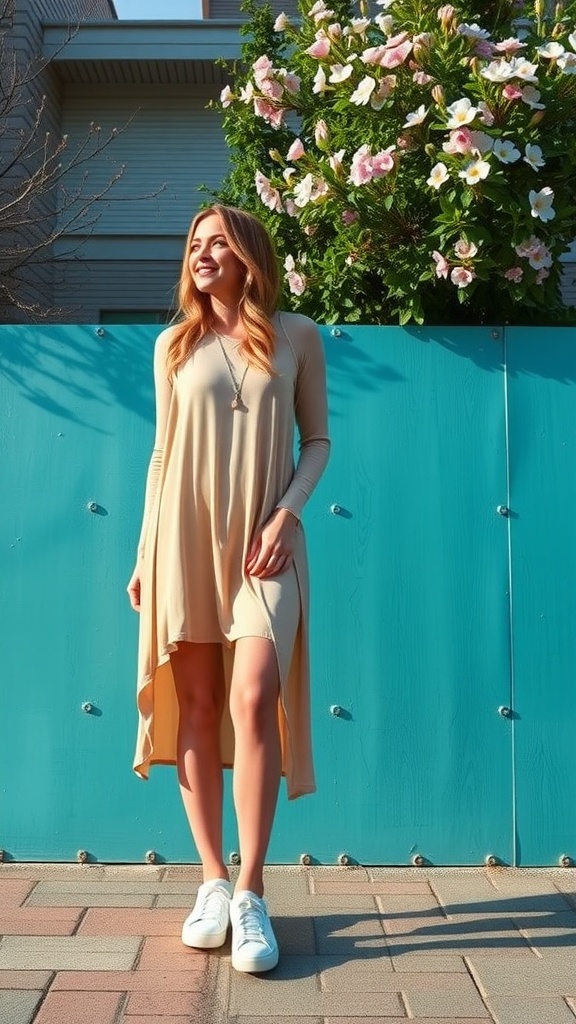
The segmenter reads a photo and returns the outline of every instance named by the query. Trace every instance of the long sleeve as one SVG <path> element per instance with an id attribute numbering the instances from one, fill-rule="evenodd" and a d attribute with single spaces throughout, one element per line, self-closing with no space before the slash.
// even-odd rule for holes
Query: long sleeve
<path id="1" fill-rule="evenodd" d="M 299 316 L 298 323 L 296 351 L 298 366 L 295 396 L 295 415 L 299 436 L 299 455 L 293 477 L 285 493 L 277 504 L 277 508 L 288 508 L 299 520 L 303 508 L 319 480 L 327 463 L 330 449 L 328 430 L 326 374 L 325 358 L 320 334 L 315 324 L 307 318 Z"/>
<path id="2" fill-rule="evenodd" d="M 139 558 L 143 557 L 149 520 L 157 491 L 162 467 L 166 429 L 172 392 L 172 388 L 166 372 L 166 360 L 168 348 L 171 337 L 171 330 L 169 328 L 160 334 L 156 341 L 154 353 L 154 373 L 156 420 L 155 440 L 147 474 L 141 530 L 137 548 Z"/>

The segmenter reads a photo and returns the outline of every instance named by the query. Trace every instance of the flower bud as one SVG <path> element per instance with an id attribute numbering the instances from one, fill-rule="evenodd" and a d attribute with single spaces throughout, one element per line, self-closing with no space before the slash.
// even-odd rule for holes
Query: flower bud
<path id="1" fill-rule="evenodd" d="M 433 143 L 429 143 L 424 147 L 426 153 L 431 159 L 435 159 L 437 154 L 435 145 Z"/>
<path id="2" fill-rule="evenodd" d="M 529 123 L 531 127 L 538 125 L 543 119 L 545 115 L 545 110 L 539 110 L 534 113 Z"/>
<path id="3" fill-rule="evenodd" d="M 321 118 L 316 124 L 314 130 L 315 143 L 320 148 L 324 148 L 326 143 L 328 142 L 329 134 L 327 123 Z"/>
<path id="4" fill-rule="evenodd" d="M 284 161 L 278 149 L 270 149 L 269 154 L 270 158 L 275 162 L 283 165 Z"/>
<path id="5" fill-rule="evenodd" d="M 439 7 L 437 14 L 438 20 L 440 21 L 442 29 L 445 31 L 449 31 L 452 26 L 456 13 L 456 10 L 452 4 L 446 4 Z"/>
<path id="6" fill-rule="evenodd" d="M 445 107 L 445 91 L 442 85 L 438 84 L 432 88 L 431 93 L 432 97 L 438 106 Z"/>
<path id="7" fill-rule="evenodd" d="M 327 26 L 326 29 L 327 34 L 331 41 L 337 41 L 341 38 L 342 34 L 342 29 L 340 23 L 334 23 Z"/>

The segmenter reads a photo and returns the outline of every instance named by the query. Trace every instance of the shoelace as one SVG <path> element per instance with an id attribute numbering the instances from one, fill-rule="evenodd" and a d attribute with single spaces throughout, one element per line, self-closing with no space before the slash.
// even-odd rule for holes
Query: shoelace
<path id="1" fill-rule="evenodd" d="M 226 898 L 222 893 L 215 889 L 207 893 L 194 919 L 195 920 L 205 920 L 211 918 L 216 921 L 220 920 L 223 902 Z"/>
<path id="2" fill-rule="evenodd" d="M 263 913 L 260 907 L 254 903 L 248 898 L 244 898 L 239 902 L 238 907 L 239 911 L 238 924 L 243 933 L 241 942 L 254 940 L 258 941 L 265 937 L 262 920 Z"/>

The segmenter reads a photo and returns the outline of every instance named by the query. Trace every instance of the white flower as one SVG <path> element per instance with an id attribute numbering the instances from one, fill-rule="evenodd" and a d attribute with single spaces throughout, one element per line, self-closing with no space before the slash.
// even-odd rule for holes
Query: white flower
<path id="1" fill-rule="evenodd" d="M 531 190 L 529 193 L 529 200 L 531 207 L 531 213 L 534 218 L 538 218 L 544 222 L 551 220 L 555 217 L 555 211 L 552 206 L 554 198 L 554 191 L 549 187 L 545 187 L 538 192 Z"/>
<path id="2" fill-rule="evenodd" d="M 448 129 L 455 129 L 471 123 L 474 119 L 477 113 L 477 108 L 473 107 L 471 101 L 467 98 L 463 98 L 453 103 L 447 107 L 447 112 L 450 117 L 447 123 Z"/>
<path id="3" fill-rule="evenodd" d="M 555 60 L 564 54 L 565 50 L 561 44 L 554 42 L 549 42 L 536 48 L 536 52 L 542 57 L 546 59 Z"/>
<path id="4" fill-rule="evenodd" d="M 220 95 L 220 102 L 224 108 L 228 107 L 233 101 L 236 98 L 231 89 L 229 85 L 225 86 Z"/>
<path id="5" fill-rule="evenodd" d="M 525 155 L 523 159 L 531 167 L 535 170 L 545 166 L 545 160 L 544 160 L 541 148 L 537 145 L 527 144 L 525 148 Z"/>
<path id="6" fill-rule="evenodd" d="M 296 264 L 294 258 L 291 254 L 288 254 L 284 261 L 284 267 L 286 271 L 290 272 L 295 270 Z"/>
<path id="7" fill-rule="evenodd" d="M 314 188 L 314 179 L 312 174 L 308 173 L 294 188 L 294 199 L 295 205 L 301 208 L 305 207 L 311 199 Z"/>
<path id="8" fill-rule="evenodd" d="M 557 65 L 561 70 L 563 74 L 570 75 L 576 74 L 576 53 L 567 52 L 557 60 Z"/>
<path id="9" fill-rule="evenodd" d="M 342 170 L 342 161 L 346 151 L 345 149 L 341 149 L 335 153 L 331 154 L 329 158 L 329 164 L 332 170 L 336 173 Z"/>
<path id="10" fill-rule="evenodd" d="M 371 23 L 370 18 L 352 18 L 350 24 L 344 28 L 343 33 L 345 35 L 349 35 L 356 34 L 361 35 L 365 34 L 367 28 Z"/>
<path id="11" fill-rule="evenodd" d="M 403 127 L 412 127 L 421 124 L 424 120 L 427 114 L 427 110 L 424 104 L 421 104 L 416 111 L 406 114 L 406 120 L 402 126 Z"/>
<path id="12" fill-rule="evenodd" d="M 492 82 L 505 82 L 513 76 L 513 71 L 511 63 L 502 58 L 492 62 L 480 72 L 481 76 Z"/>
<path id="13" fill-rule="evenodd" d="M 308 13 L 310 17 L 312 17 L 317 24 L 320 21 L 334 16 L 334 11 L 327 9 L 324 0 L 318 0 L 313 6 Z"/>
<path id="14" fill-rule="evenodd" d="M 575 31 L 568 36 L 568 41 L 573 50 L 576 51 L 576 31 Z"/>
<path id="15" fill-rule="evenodd" d="M 474 280 L 475 276 L 473 271 L 461 266 L 457 266 L 451 271 L 450 278 L 453 284 L 460 288 L 465 288 Z"/>
<path id="16" fill-rule="evenodd" d="M 251 103 L 254 97 L 254 87 L 252 81 L 248 81 L 247 85 L 240 90 L 239 99 L 246 104 Z"/>
<path id="17" fill-rule="evenodd" d="M 523 102 L 531 108 L 536 110 L 545 109 L 545 105 L 539 102 L 541 94 L 534 86 L 528 85 L 522 89 L 522 94 L 521 98 Z"/>
<path id="18" fill-rule="evenodd" d="M 350 97 L 350 102 L 358 106 L 368 104 L 371 96 L 377 84 L 375 79 L 369 76 L 365 76 L 360 82 L 355 90 Z"/>
<path id="19" fill-rule="evenodd" d="M 513 77 L 519 78 L 522 80 L 536 82 L 538 81 L 536 73 L 537 69 L 537 65 L 531 63 L 523 57 L 516 57 L 511 60 L 511 65 Z"/>
<path id="20" fill-rule="evenodd" d="M 493 152 L 495 157 L 502 163 L 507 164 L 516 162 L 521 156 L 520 151 L 516 148 L 511 140 L 507 139 L 497 139 L 494 141 Z"/>
<path id="21" fill-rule="evenodd" d="M 490 32 L 481 28 L 477 23 L 468 24 L 466 23 L 461 23 L 457 30 L 458 34 L 463 35 L 470 39 L 481 40 L 488 39 L 490 36 Z"/>
<path id="22" fill-rule="evenodd" d="M 374 18 L 375 23 L 385 35 L 390 36 L 393 32 L 393 24 L 394 18 L 390 15 L 380 14 Z"/>
<path id="23" fill-rule="evenodd" d="M 284 31 L 289 24 L 289 19 L 287 15 L 283 12 L 281 12 L 276 19 L 274 23 L 273 29 L 275 32 L 279 32 Z"/>
<path id="24" fill-rule="evenodd" d="M 296 168 L 292 167 L 286 167 L 283 171 L 283 176 L 285 180 L 289 185 L 290 179 L 293 174 L 297 173 Z"/>
<path id="25" fill-rule="evenodd" d="M 468 185 L 474 185 L 487 177 L 490 171 L 490 164 L 486 161 L 478 160 L 470 163 L 459 173 L 459 177 L 463 178 Z"/>
<path id="26" fill-rule="evenodd" d="M 320 64 L 314 77 L 314 84 L 312 90 L 314 94 L 320 94 L 327 91 L 327 81 L 325 73 Z"/>
<path id="27" fill-rule="evenodd" d="M 427 180 L 427 184 L 436 189 L 437 191 L 449 178 L 448 170 L 445 164 L 439 161 L 431 170 L 430 176 Z"/>
<path id="28" fill-rule="evenodd" d="M 330 67 L 331 73 L 329 77 L 329 82 L 337 84 L 343 82 L 348 79 L 353 72 L 353 68 L 351 64 L 342 65 L 340 64 L 335 64 Z"/>

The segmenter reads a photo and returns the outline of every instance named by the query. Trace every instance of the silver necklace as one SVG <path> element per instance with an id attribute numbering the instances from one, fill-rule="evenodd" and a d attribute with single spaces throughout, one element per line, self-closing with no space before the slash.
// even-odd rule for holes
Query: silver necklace
<path id="1" fill-rule="evenodd" d="M 234 397 L 231 403 L 231 408 L 235 410 L 239 409 L 243 407 L 242 396 L 242 390 L 248 369 L 248 364 L 246 365 L 240 382 L 237 379 L 230 359 L 225 349 L 222 339 L 218 333 L 214 332 L 220 346 L 223 355 L 227 365 L 234 390 Z"/>

